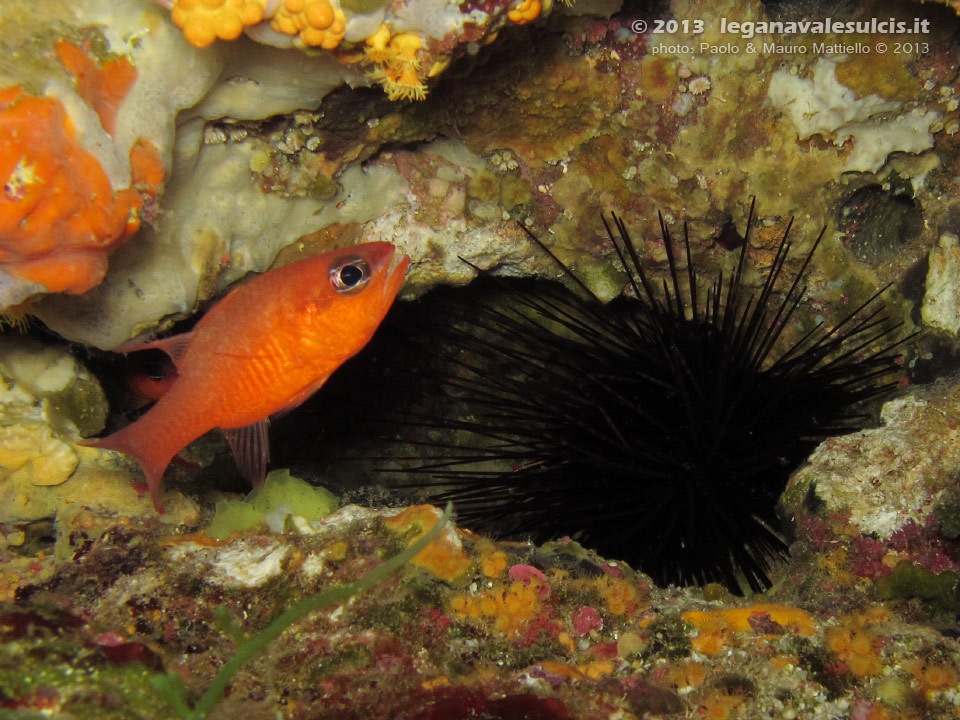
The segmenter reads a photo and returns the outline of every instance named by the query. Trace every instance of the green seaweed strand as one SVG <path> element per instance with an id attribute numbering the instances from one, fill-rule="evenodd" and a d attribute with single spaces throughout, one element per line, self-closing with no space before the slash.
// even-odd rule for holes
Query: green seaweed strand
<path id="1" fill-rule="evenodd" d="M 231 679 L 246 662 L 265 649 L 267 645 L 280 636 L 288 627 L 315 610 L 338 601 L 345 600 L 368 589 L 410 561 L 434 539 L 439 535 L 452 513 L 452 504 L 448 503 L 438 523 L 416 542 L 368 572 L 361 578 L 353 583 L 329 589 L 308 598 L 279 615 L 258 634 L 239 646 L 235 654 L 224 664 L 194 708 L 190 709 L 185 699 L 185 689 L 179 676 L 171 672 L 153 679 L 154 688 L 164 696 L 183 720 L 203 720 L 224 693 Z"/>

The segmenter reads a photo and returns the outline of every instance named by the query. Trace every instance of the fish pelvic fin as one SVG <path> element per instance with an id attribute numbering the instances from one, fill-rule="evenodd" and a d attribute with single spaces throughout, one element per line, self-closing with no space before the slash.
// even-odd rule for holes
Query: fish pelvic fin
<path id="1" fill-rule="evenodd" d="M 162 478 L 166 469 L 176 452 L 170 453 L 156 443 L 152 443 L 143 437 L 134 423 L 111 435 L 103 438 L 83 440 L 80 445 L 122 453 L 131 457 L 137 462 L 145 477 L 155 509 L 160 513 L 165 512 L 161 501 L 162 487 Z"/>
<path id="2" fill-rule="evenodd" d="M 256 489 L 263 486 L 269 459 L 268 418 L 253 424 L 237 428 L 221 428 L 232 450 L 236 464 L 241 473 Z"/>

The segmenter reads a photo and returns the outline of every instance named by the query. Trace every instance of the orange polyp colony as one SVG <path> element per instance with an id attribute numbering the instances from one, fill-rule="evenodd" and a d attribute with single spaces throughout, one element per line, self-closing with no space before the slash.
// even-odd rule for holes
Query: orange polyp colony
<path id="1" fill-rule="evenodd" d="M 683 614 L 683 618 L 698 628 L 698 635 L 691 640 L 693 649 L 703 654 L 710 655 L 718 654 L 723 647 L 731 642 L 732 633 L 754 630 L 750 619 L 767 618 L 771 621 L 804 636 L 812 636 L 815 631 L 815 622 L 805 611 L 793 607 L 773 604 L 758 604 L 752 606 L 712 612 L 700 611 L 690 611 Z"/>
<path id="2" fill-rule="evenodd" d="M 714 612 L 694 611 L 683 613 L 683 618 L 698 627 L 712 618 L 721 617 L 736 632 L 751 630 L 750 618 L 767 616 L 777 624 L 795 629 L 800 635 L 809 636 L 814 634 L 815 624 L 812 618 L 804 611 L 794 607 L 772 604 L 759 604 L 743 608 L 738 608 Z"/>
<path id="3" fill-rule="evenodd" d="M 956 687 L 959 679 L 956 668 L 947 663 L 928 660 L 917 660 L 907 666 L 920 690 L 926 694 L 934 693 Z"/>
<path id="4" fill-rule="evenodd" d="M 926 690 L 943 690 L 957 685 L 957 677 L 953 668 L 947 665 L 932 665 L 926 668 L 922 676 L 922 684 Z"/>
<path id="5" fill-rule="evenodd" d="M 640 594 L 635 585 L 624 579 L 604 576 L 598 580 L 598 588 L 601 596 L 605 601 L 607 609 L 613 614 L 619 616 L 632 616 L 639 606 L 641 599 Z"/>
<path id="6" fill-rule="evenodd" d="M 744 697 L 737 695 L 730 695 L 719 690 L 715 690 L 705 696 L 698 708 L 698 712 L 700 716 L 709 720 L 727 720 L 728 718 L 735 717 L 738 709 L 744 702 Z"/>
<path id="7" fill-rule="evenodd" d="M 492 578 L 500 576 L 506 568 L 508 563 L 507 555 L 501 551 L 489 549 L 480 553 L 479 561 L 481 569 L 485 576 Z"/>
<path id="8" fill-rule="evenodd" d="M 451 610 L 459 617 L 492 622 L 494 630 L 504 634 L 510 634 L 518 632 L 525 622 L 537 616 L 541 609 L 540 582 L 534 579 L 527 582 L 515 581 L 505 588 L 501 584 L 478 596 L 464 595 L 455 596 L 451 601 Z"/>
<path id="9" fill-rule="evenodd" d="M 671 668 L 667 675 L 666 680 L 669 685 L 677 689 L 698 687 L 706 681 L 707 675 L 707 669 L 705 665 L 699 662 L 692 660 L 686 660 Z"/>
<path id="10" fill-rule="evenodd" d="M 856 614 L 844 617 L 839 625 L 828 629 L 825 634 L 825 642 L 827 649 L 834 653 L 838 659 L 844 663 L 852 674 L 861 677 L 870 677 L 882 674 L 883 664 L 880 657 L 880 650 L 884 640 L 866 626 L 885 620 L 887 615 L 867 612 L 863 614 Z"/>

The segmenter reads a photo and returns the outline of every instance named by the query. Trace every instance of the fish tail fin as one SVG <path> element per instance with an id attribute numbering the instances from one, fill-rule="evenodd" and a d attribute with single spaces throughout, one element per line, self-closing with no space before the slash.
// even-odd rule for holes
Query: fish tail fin
<path id="1" fill-rule="evenodd" d="M 80 445 L 123 453 L 135 459 L 145 476 L 155 508 L 159 512 L 164 512 L 161 500 L 162 478 L 166 469 L 176 452 L 168 452 L 160 443 L 152 442 L 141 432 L 141 428 L 135 427 L 140 423 L 134 423 L 113 434 L 103 438 L 84 440 Z"/>

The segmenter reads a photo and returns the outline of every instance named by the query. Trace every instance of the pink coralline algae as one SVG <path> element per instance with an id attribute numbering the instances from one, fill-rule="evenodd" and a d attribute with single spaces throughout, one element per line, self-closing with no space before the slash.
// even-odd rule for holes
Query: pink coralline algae
<path id="1" fill-rule="evenodd" d="M 582 636 L 586 635 L 592 630 L 602 630 L 603 626 L 603 620 L 595 608 L 588 606 L 582 606 L 574 615 L 572 620 L 574 629 L 577 636 Z"/>
<path id="2" fill-rule="evenodd" d="M 549 584 L 545 575 L 538 569 L 529 565 L 518 564 L 511 567 L 508 572 L 510 578 L 516 581 L 528 584 L 535 582 L 539 585 L 538 592 L 540 596 L 545 596 L 549 594 Z"/>

